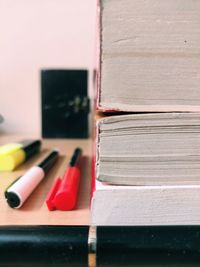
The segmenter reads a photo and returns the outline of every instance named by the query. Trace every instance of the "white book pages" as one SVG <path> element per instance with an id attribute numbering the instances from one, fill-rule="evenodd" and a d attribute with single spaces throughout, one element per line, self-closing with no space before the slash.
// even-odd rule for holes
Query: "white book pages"
<path id="1" fill-rule="evenodd" d="M 200 225 L 200 185 L 192 186 L 115 186 L 107 185 L 97 182 L 96 185 L 96 190 L 93 196 L 91 208 L 91 223 L 94 225 L 167 225 Z"/>
<path id="2" fill-rule="evenodd" d="M 97 153 L 96 170 L 97 180 L 111 184 L 130 185 L 162 185 L 185 184 L 200 184 L 200 113 L 150 113 L 148 114 L 136 114 L 106 117 L 100 120 L 97 125 L 98 132 L 97 143 Z"/>
<path id="3" fill-rule="evenodd" d="M 101 77 L 99 95 L 99 108 L 105 110 L 140 111 L 200 111 L 200 92 L 199 88 L 200 80 L 200 22 L 199 18 L 200 10 L 200 2 L 191 0 L 115 0 L 101 0 Z"/>

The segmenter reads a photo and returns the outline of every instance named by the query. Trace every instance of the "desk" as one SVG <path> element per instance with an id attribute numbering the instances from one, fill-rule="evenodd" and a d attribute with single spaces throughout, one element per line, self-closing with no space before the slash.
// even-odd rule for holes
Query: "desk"
<path id="1" fill-rule="evenodd" d="M 49 139 L 45 140 L 42 140 L 42 149 L 41 153 L 36 155 L 19 167 L 13 172 L 0 172 L 0 209 L 1 213 L 0 218 L 0 225 L 46 225 L 44 224 L 53 225 L 88 225 L 90 222 L 89 208 L 90 202 L 90 172 L 91 144 L 91 140 L 87 139 L 82 140 L 76 139 Z M 81 179 L 79 190 L 79 196 L 76 210 L 64 212 L 62 211 L 55 211 L 49 212 L 46 206 L 45 201 L 47 194 L 51 187 L 53 182 L 56 177 L 63 174 L 74 150 L 77 146 L 82 147 L 84 156 Z M 44 179 L 20 209 L 12 209 L 8 206 L 4 197 L 4 190 L 12 181 L 23 174 L 28 169 L 32 166 L 40 162 L 49 152 L 53 148 L 59 148 L 61 156 L 53 168 L 48 173 Z M 26 137 L 14 136 L 0 136 L 0 145 L 11 142 L 18 141 L 25 139 L 30 139 L 30 136 Z M 36 138 L 32 136 L 31 139 Z"/>

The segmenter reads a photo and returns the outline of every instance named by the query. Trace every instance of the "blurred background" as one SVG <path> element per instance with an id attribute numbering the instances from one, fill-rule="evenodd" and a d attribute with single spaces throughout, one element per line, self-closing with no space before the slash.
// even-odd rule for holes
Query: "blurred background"
<path id="1" fill-rule="evenodd" d="M 0 0 L 0 113 L 4 118 L 4 122 L 0 127 L 2 132 L 9 134 L 28 134 L 41 135 L 41 69 L 85 69 L 89 70 L 89 85 L 88 94 L 92 97 L 92 77 L 94 68 L 95 56 L 95 37 L 96 27 L 95 23 L 96 7 L 96 0 Z"/>

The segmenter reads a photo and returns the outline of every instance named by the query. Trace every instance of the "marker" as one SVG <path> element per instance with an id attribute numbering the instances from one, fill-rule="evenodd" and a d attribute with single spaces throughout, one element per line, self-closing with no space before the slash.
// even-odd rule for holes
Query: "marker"
<path id="1" fill-rule="evenodd" d="M 100 226 L 96 227 L 82 226 L 6 226 L 0 227 L 0 260 L 1 266 L 12 267 L 16 267 L 27 266 L 32 267 L 39 266 L 46 267 L 50 266 L 69 267 L 123 267 L 147 267 L 151 266 L 158 267 L 164 266 L 169 267 L 173 267 L 177 266 L 182 267 L 200 267 L 200 226 L 191 226 Z"/>
<path id="2" fill-rule="evenodd" d="M 80 148 L 76 148 L 74 152 L 70 161 L 69 166 L 65 172 L 63 178 L 59 177 L 56 179 L 47 197 L 46 202 L 48 209 L 51 211 L 56 209 L 64 211 L 71 210 L 75 208 L 77 201 L 77 197 L 79 185 L 80 177 L 80 158 L 81 160 L 82 151 Z"/>
<path id="3" fill-rule="evenodd" d="M 35 166 L 30 169 L 22 176 L 17 179 L 9 186 L 5 192 L 5 196 L 7 200 L 8 205 L 12 208 L 20 208 L 26 200 L 42 180 L 48 171 L 53 165 L 57 159 L 59 154 L 58 151 L 54 150 L 37 166 Z"/>
<path id="4" fill-rule="evenodd" d="M 0 147 L 0 171 L 12 171 L 21 164 L 27 160 L 32 156 L 40 151 L 41 146 L 41 142 L 40 140 L 37 140 L 33 141 L 22 141 L 18 143 L 11 143 Z"/>

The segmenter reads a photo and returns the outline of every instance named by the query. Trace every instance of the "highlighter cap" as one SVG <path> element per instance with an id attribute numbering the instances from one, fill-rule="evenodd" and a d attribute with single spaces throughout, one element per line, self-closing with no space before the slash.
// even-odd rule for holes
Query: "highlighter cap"
<path id="1" fill-rule="evenodd" d="M 23 149 L 22 148 L 22 144 L 18 143 L 13 143 L 5 145 L 1 147 L 0 148 L 0 171 L 11 171 L 13 170 L 20 164 L 25 160 L 25 153 Z"/>
<path id="2" fill-rule="evenodd" d="M 38 152 L 39 152 L 41 146 L 41 142 L 40 140 L 30 141 L 32 140 L 28 140 L 26 141 L 22 141 L 18 143 L 11 143 L 0 147 L 0 171 L 12 171 L 18 166 L 33 155 Z"/>

